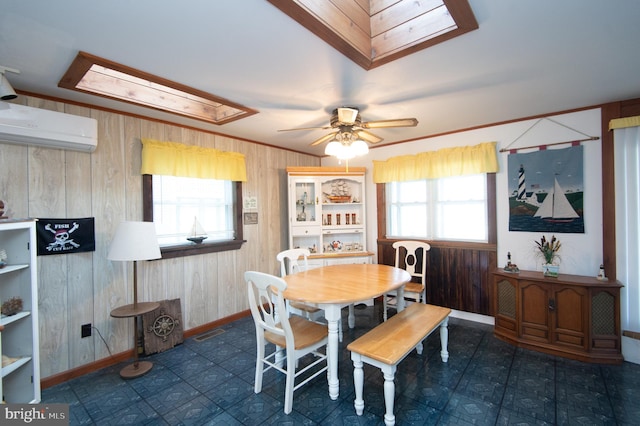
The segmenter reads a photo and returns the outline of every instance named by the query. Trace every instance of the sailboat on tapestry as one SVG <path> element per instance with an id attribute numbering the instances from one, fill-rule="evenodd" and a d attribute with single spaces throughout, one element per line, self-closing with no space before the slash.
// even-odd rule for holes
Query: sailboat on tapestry
<path id="1" fill-rule="evenodd" d="M 554 187 L 553 192 L 547 195 L 533 217 L 539 217 L 549 222 L 564 223 L 570 222 L 579 217 L 577 213 L 570 203 L 564 191 L 555 178 L 554 179 Z"/>
<path id="2" fill-rule="evenodd" d="M 544 150 L 520 154 L 509 154 L 508 159 L 509 197 L 509 231 L 568 233 L 584 233 L 583 146 L 573 146 L 565 149 Z"/>

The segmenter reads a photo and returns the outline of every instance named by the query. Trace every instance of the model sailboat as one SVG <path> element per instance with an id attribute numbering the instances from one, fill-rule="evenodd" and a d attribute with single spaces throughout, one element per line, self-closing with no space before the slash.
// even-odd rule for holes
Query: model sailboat
<path id="1" fill-rule="evenodd" d="M 187 240 L 191 241 L 197 244 L 199 244 L 208 237 L 206 233 L 198 221 L 196 216 L 194 218 L 194 222 L 192 226 L 192 230 L 187 238 Z"/>
<path id="2" fill-rule="evenodd" d="M 576 218 L 580 217 L 573 208 L 567 198 L 562 188 L 556 179 L 554 179 L 554 189 L 552 193 L 547 195 L 539 208 L 534 215 L 534 217 L 539 217 L 545 220 L 555 222 L 569 222 Z"/>

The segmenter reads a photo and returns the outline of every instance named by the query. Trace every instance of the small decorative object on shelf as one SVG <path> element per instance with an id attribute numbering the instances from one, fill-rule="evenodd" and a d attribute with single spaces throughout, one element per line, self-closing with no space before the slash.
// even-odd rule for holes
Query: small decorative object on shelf
<path id="1" fill-rule="evenodd" d="M 0 202 L 0 219 L 7 219 L 8 217 L 4 215 L 5 211 L 5 205 L 3 201 L 1 199 Z"/>
<path id="2" fill-rule="evenodd" d="M 17 297 L 12 297 L 3 303 L 0 308 L 0 313 L 7 316 L 11 316 L 16 314 L 22 311 L 23 307 L 23 302 L 21 298 Z"/>
<path id="3" fill-rule="evenodd" d="M 343 247 L 343 245 L 341 241 L 332 241 L 330 245 L 329 246 L 330 251 L 341 251 Z"/>
<path id="4" fill-rule="evenodd" d="M 332 183 L 331 188 L 331 194 L 325 194 L 329 202 L 334 203 L 347 203 L 352 201 L 351 191 L 349 185 L 343 180 L 337 180 Z"/>
<path id="5" fill-rule="evenodd" d="M 506 272 L 517 273 L 519 272 L 519 269 L 516 264 L 512 263 L 511 260 L 511 254 L 512 253 L 508 252 L 507 257 L 508 260 L 506 265 L 505 265 L 504 269 Z"/>
<path id="6" fill-rule="evenodd" d="M 554 236 L 552 236 L 551 240 L 547 240 L 543 235 L 540 241 L 535 241 L 537 249 L 545 262 L 542 266 L 544 275 L 551 277 L 557 277 L 559 272 L 559 264 L 554 264 L 554 260 L 559 257 L 558 253 L 561 247 L 560 241 Z"/>
<path id="7" fill-rule="evenodd" d="M 6 266 L 7 262 L 7 255 L 6 250 L 2 249 L 1 251 L 0 249 L 0 269 L 4 268 Z"/>
<path id="8" fill-rule="evenodd" d="M 602 263 L 599 268 L 599 271 L 597 277 L 598 280 L 603 280 L 603 281 L 607 280 L 606 274 L 605 273 L 604 266 Z"/>
<path id="9" fill-rule="evenodd" d="M 202 241 L 208 238 L 206 233 L 198 221 L 196 216 L 194 220 L 191 231 L 187 239 L 188 240 L 197 244 L 204 242 Z"/>

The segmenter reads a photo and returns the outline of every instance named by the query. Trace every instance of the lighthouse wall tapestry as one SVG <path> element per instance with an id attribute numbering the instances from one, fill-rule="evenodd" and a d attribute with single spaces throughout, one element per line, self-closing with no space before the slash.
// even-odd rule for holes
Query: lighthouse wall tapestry
<path id="1" fill-rule="evenodd" d="M 583 158 L 583 147 L 579 145 L 561 149 L 543 149 L 535 152 L 510 154 L 508 157 L 509 231 L 515 231 L 566 233 L 584 233 L 584 216 L 583 203 L 584 199 Z"/>

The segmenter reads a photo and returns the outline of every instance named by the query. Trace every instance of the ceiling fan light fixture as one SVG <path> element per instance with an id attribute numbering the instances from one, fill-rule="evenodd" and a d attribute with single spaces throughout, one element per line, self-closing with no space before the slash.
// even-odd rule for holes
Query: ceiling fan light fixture
<path id="1" fill-rule="evenodd" d="M 346 160 L 351 159 L 357 156 L 361 156 L 366 154 L 370 151 L 367 143 L 362 140 L 357 140 L 355 135 L 344 132 L 336 136 L 336 139 L 327 144 L 325 151 L 325 155 L 335 156 L 340 160 Z"/>

